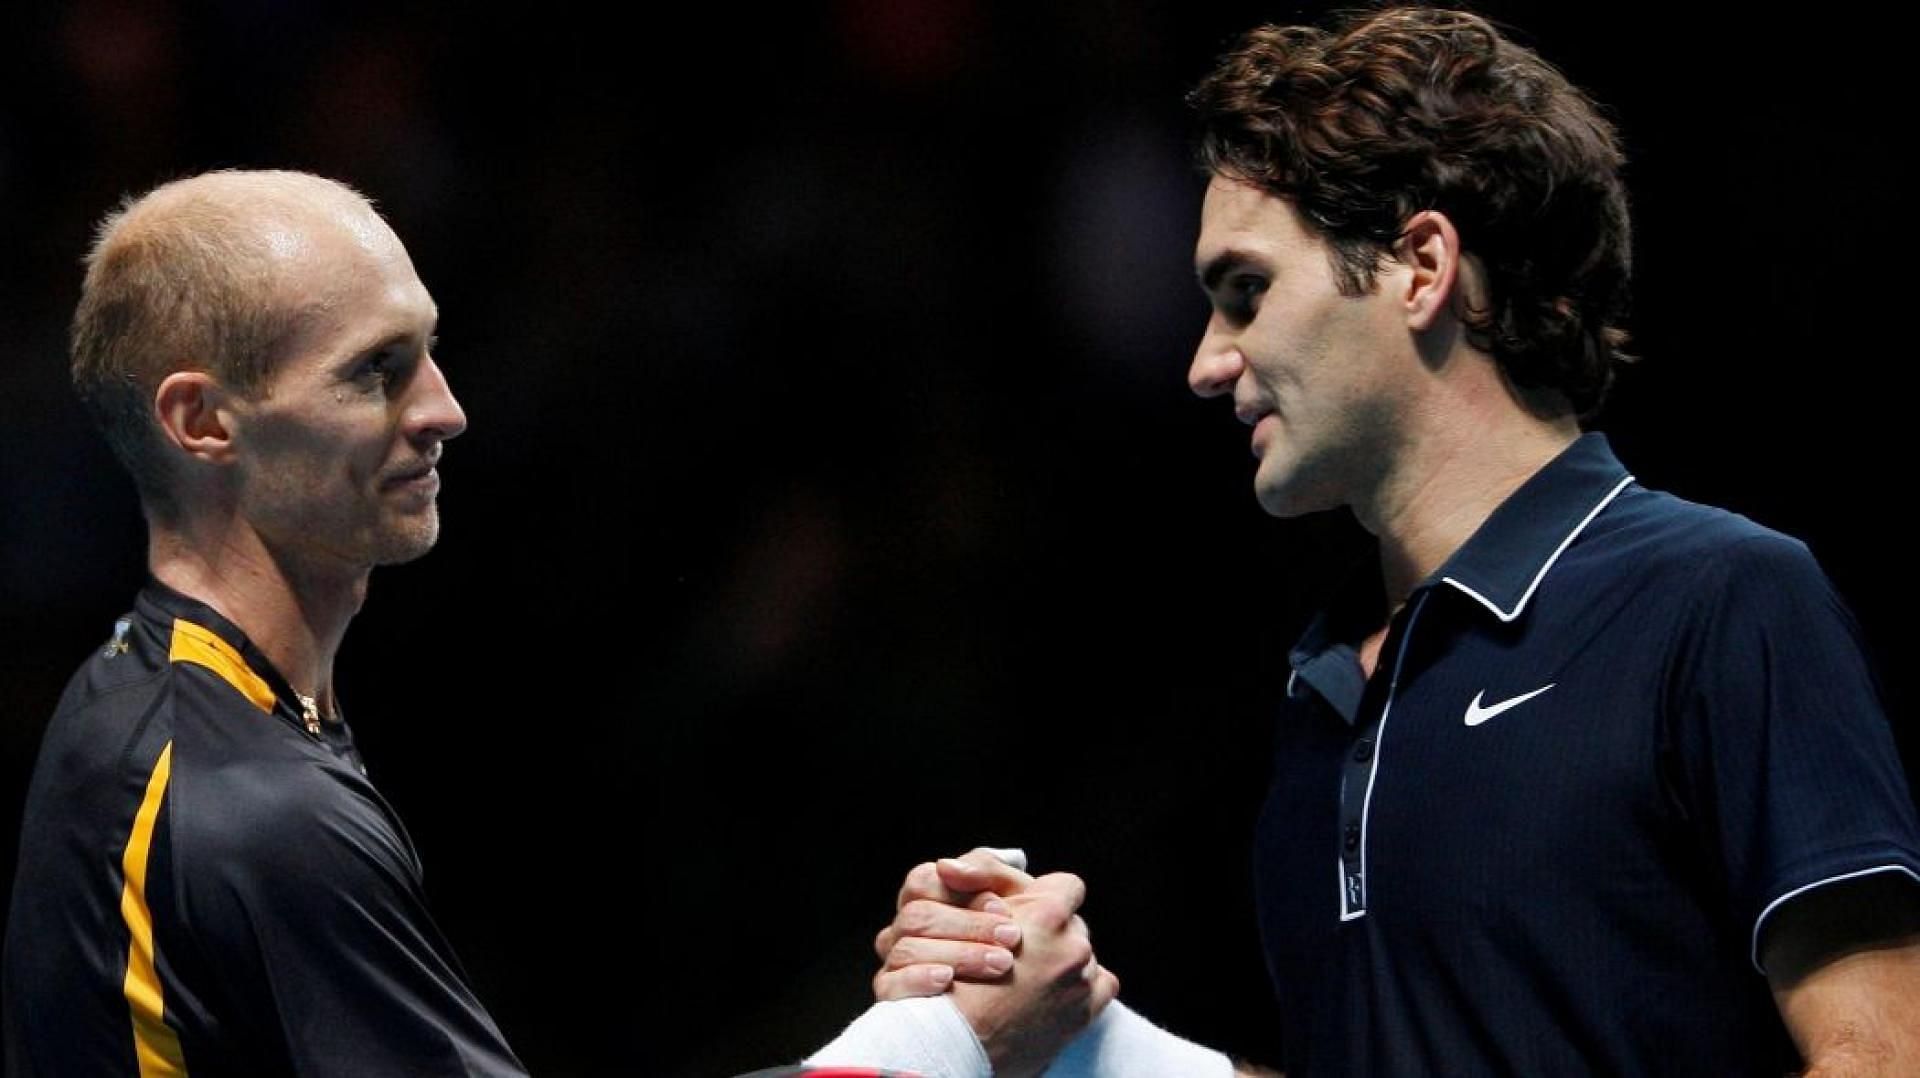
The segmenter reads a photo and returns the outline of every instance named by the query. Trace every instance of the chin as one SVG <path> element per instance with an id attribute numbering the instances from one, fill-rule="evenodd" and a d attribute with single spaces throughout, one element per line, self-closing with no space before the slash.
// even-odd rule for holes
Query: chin
<path id="1" fill-rule="evenodd" d="M 1316 511 L 1321 507 L 1308 504 L 1302 504 L 1281 494 L 1271 494 L 1257 490 L 1256 497 L 1263 511 L 1271 516 L 1284 519 L 1302 516 Z"/>
<path id="2" fill-rule="evenodd" d="M 1276 518 L 1294 518 L 1335 508 L 1340 504 L 1337 500 L 1321 496 L 1296 480 L 1280 482 L 1264 482 L 1256 475 L 1255 490 L 1256 499 L 1265 513 Z"/>
<path id="3" fill-rule="evenodd" d="M 437 541 L 439 528 L 437 514 L 424 520 L 408 522 L 405 526 L 391 529 L 380 536 L 374 559 L 375 565 L 397 565 L 415 560 L 430 551 Z"/>

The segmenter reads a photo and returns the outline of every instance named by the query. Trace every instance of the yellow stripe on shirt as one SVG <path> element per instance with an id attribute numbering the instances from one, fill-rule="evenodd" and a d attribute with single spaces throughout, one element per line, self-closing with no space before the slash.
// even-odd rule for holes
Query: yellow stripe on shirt
<path id="1" fill-rule="evenodd" d="M 120 909 L 129 930 L 130 943 L 123 989 L 130 1006 L 135 1046 L 141 1078 L 173 1078 L 186 1075 L 184 1059 L 176 1032 L 163 1021 L 164 999 L 155 961 L 151 912 L 146 899 L 146 876 L 156 820 L 169 783 L 172 742 L 167 742 L 159 757 L 136 815 L 123 859 L 124 883 Z"/>
<path id="2" fill-rule="evenodd" d="M 171 662 L 188 662 L 203 666 L 220 677 L 263 711 L 271 713 L 276 705 L 276 697 L 270 686 L 251 669 L 235 649 L 224 640 L 204 627 L 176 617 L 173 626 L 169 658 Z"/>

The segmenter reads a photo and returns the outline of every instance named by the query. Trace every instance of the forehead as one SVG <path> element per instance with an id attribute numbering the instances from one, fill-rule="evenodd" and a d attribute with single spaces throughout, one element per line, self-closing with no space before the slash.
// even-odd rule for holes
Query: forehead
<path id="1" fill-rule="evenodd" d="M 1203 203 L 1195 257 L 1197 270 L 1204 273 L 1209 264 L 1228 254 L 1275 259 L 1301 253 L 1322 253 L 1324 244 L 1306 228 L 1290 203 L 1249 184 L 1215 174 L 1210 181 Z"/>
<path id="2" fill-rule="evenodd" d="M 398 239 L 377 217 L 309 223 L 287 241 L 279 301 L 296 307 L 298 326 L 282 359 L 328 363 L 401 337 L 425 337 L 431 333 L 438 316 L 437 307 Z"/>

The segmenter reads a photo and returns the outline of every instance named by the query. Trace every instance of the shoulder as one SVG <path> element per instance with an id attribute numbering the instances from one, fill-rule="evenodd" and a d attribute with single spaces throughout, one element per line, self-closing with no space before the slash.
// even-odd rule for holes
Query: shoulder
<path id="1" fill-rule="evenodd" d="M 1598 516 L 1575 549 L 1582 556 L 1631 567 L 1636 573 L 1662 577 L 1689 593 L 1711 592 L 1759 578 L 1783 581 L 1824 582 L 1824 575 L 1804 542 L 1723 508 L 1693 502 L 1635 484 Z"/>
<path id="2" fill-rule="evenodd" d="M 68 821 L 84 818 L 105 829 L 106 840 L 123 837 L 141 803 L 152 793 L 174 794 L 181 739 L 192 741 L 196 731 L 239 728 L 247 703 L 202 670 L 167 661 L 138 648 L 123 652 L 110 645 L 91 654 L 70 680 L 42 739 L 26 811 L 30 820 L 43 813 Z M 252 720 L 267 718 L 255 709 Z"/>
<path id="3" fill-rule="evenodd" d="M 1684 499 L 1670 493 L 1633 484 L 1596 519 L 1595 534 L 1634 539 L 1660 539 L 1678 553 L 1695 553 L 1748 544 L 1805 549 L 1803 544 L 1792 537 L 1765 526 L 1737 512 Z"/>

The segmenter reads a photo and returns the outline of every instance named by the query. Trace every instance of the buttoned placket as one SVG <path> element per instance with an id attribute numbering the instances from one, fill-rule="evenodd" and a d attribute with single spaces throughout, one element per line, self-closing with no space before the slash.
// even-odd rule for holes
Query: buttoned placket
<path id="1" fill-rule="evenodd" d="M 1394 659 L 1378 714 L 1368 718 L 1348 753 L 1342 771 L 1337 859 L 1340 891 L 1340 918 L 1344 923 L 1364 916 L 1369 908 L 1368 881 L 1368 830 L 1373 793 L 1383 755 L 1386 733 L 1415 626 L 1432 592 L 1429 588 L 1420 593 L 1403 625 L 1391 629 L 1383 655 L 1390 651 Z M 1357 719 L 1368 715 L 1368 693 L 1364 693 Z"/>

